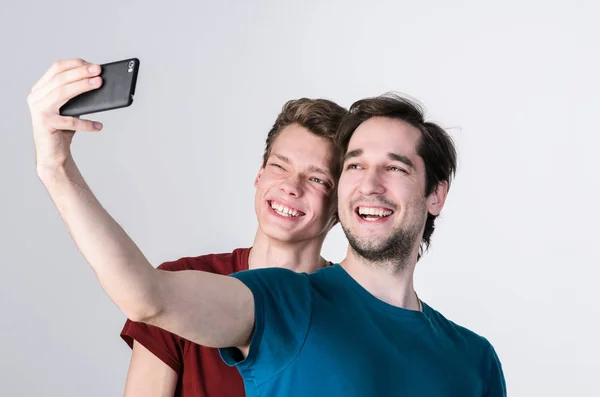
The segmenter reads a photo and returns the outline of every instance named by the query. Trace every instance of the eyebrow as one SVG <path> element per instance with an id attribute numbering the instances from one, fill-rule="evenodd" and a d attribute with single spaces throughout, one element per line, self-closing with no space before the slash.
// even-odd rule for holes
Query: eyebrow
<path id="1" fill-rule="evenodd" d="M 397 161 L 403 163 L 409 167 L 415 170 L 415 166 L 412 160 L 406 156 L 394 153 L 388 153 L 388 158 L 393 159 L 391 160 Z"/>
<path id="2" fill-rule="evenodd" d="M 355 149 L 357 150 L 353 150 L 346 153 L 344 157 L 344 162 L 351 158 L 357 157 L 361 155 L 362 155 L 363 151 L 362 149 Z"/>
<path id="3" fill-rule="evenodd" d="M 414 163 L 411 159 L 404 155 L 397 154 L 390 151 L 387 155 L 389 159 L 400 162 L 413 169 L 416 169 Z M 351 158 L 358 157 L 363 154 L 363 149 L 356 149 L 346 153 L 344 157 L 344 162 Z"/>
<path id="4" fill-rule="evenodd" d="M 328 172 L 321 168 L 317 166 L 313 165 L 309 165 L 306 169 L 310 172 L 313 172 L 320 173 L 326 176 L 331 178 L 332 176 L 331 172 Z M 277 157 L 280 160 L 288 164 L 292 164 L 291 160 L 287 157 L 273 152 L 273 156 Z"/>

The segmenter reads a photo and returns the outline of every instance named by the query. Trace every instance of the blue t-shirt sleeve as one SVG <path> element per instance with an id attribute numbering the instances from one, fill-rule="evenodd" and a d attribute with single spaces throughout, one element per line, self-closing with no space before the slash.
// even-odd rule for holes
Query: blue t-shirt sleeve
<path id="1" fill-rule="evenodd" d="M 227 348 L 219 349 L 221 356 L 225 363 L 231 366 L 236 366 L 245 380 L 260 383 L 267 380 L 280 371 L 296 357 L 302 347 L 306 337 L 310 323 L 312 304 L 312 297 L 310 285 L 307 275 L 280 268 L 270 268 L 244 271 L 230 275 L 244 283 L 253 293 L 255 308 L 255 324 L 248 355 L 245 359 L 240 359 L 240 352 L 235 348 Z"/>
<path id="2" fill-rule="evenodd" d="M 485 388 L 484 397 L 506 397 L 506 384 L 501 363 L 493 346 L 490 344 L 488 348 L 487 356 L 488 376 Z"/>

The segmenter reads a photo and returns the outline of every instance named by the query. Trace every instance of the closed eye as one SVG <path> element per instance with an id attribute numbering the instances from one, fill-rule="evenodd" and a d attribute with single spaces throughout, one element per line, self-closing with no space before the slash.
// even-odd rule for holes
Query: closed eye
<path id="1" fill-rule="evenodd" d="M 350 164 L 345 168 L 349 170 L 352 169 L 359 169 L 363 168 L 361 166 L 357 164 L 352 163 Z"/>
<path id="2" fill-rule="evenodd" d="M 402 172 L 406 174 L 408 174 L 408 171 L 402 168 L 394 166 L 392 166 L 388 168 L 392 171 L 398 171 Z"/>
<path id="3" fill-rule="evenodd" d="M 285 170 L 285 168 L 284 168 L 280 165 L 276 163 L 269 163 L 269 165 L 280 169 Z"/>

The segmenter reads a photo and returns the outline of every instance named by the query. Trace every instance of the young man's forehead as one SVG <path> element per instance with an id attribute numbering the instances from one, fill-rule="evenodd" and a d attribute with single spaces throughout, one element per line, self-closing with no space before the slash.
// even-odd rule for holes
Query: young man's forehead
<path id="1" fill-rule="evenodd" d="M 416 147 L 421 137 L 421 131 L 414 126 L 402 120 L 393 118 L 381 117 L 374 117 L 360 124 L 353 133 L 348 143 L 347 151 L 362 149 L 366 146 L 377 146 L 393 148 L 398 148 L 402 147 L 406 152 L 409 149 L 414 149 L 411 151 L 416 151 Z"/>

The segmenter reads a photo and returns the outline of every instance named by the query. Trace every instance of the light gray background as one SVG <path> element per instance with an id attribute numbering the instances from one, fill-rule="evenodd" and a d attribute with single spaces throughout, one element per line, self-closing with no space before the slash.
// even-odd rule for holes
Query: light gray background
<path id="1" fill-rule="evenodd" d="M 251 243 L 256 224 L 253 209 L 253 179 L 260 164 L 264 138 L 284 101 L 302 96 L 331 98 L 348 107 L 356 99 L 393 90 L 407 93 L 423 101 L 431 117 L 449 129 L 458 144 L 460 167 L 429 251 L 417 268 L 416 285 L 421 297 L 450 318 L 488 337 L 496 348 L 504 366 L 510 396 L 600 396 L 598 382 L 600 346 L 597 338 L 600 294 L 596 288 L 599 277 L 597 149 L 600 142 L 598 135 L 600 6 L 591 1 L 508 1 L 498 2 L 396 1 L 225 1 L 221 2 L 57 1 L 7 1 L 0 12 L 2 141 L 0 145 L 1 200 L 0 333 L 0 396 L 121 396 L 131 351 L 118 336 L 125 318 L 106 296 L 77 251 L 35 172 L 33 144 L 26 98 L 31 87 L 55 59 L 78 56 L 99 64 L 136 55 L 142 63 L 133 107 L 95 116 L 106 125 L 102 133 L 79 133 L 73 149 L 80 168 L 99 199 L 139 245 L 153 264 L 189 255 L 226 251 Z M 324 254 L 334 261 L 344 258 L 346 243 L 339 225 L 326 240 Z"/>

